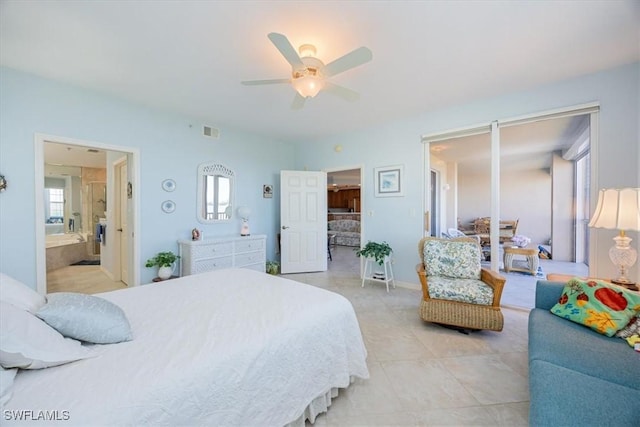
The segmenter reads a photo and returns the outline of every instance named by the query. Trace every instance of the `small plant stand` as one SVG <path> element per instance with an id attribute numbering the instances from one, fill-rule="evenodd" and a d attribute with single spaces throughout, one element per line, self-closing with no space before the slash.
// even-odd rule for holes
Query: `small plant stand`
<path id="1" fill-rule="evenodd" d="M 362 281 L 362 288 L 367 280 L 385 283 L 387 292 L 389 292 L 389 282 L 395 288 L 394 278 L 390 259 L 387 255 L 384 260 L 382 266 L 377 263 L 374 258 L 369 257 L 365 259 L 365 263 Z"/>

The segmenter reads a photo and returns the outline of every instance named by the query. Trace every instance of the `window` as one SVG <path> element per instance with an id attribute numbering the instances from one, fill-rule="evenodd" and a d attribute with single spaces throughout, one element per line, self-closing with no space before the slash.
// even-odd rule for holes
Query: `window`
<path id="1" fill-rule="evenodd" d="M 64 215 L 64 190 L 56 188 L 48 188 L 49 196 L 49 216 L 62 218 Z"/>

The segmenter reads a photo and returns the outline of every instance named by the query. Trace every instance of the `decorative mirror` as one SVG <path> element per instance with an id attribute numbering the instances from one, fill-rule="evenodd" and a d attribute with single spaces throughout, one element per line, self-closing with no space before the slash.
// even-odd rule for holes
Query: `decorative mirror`
<path id="1" fill-rule="evenodd" d="M 199 165 L 198 169 L 197 200 L 197 218 L 200 223 L 212 223 L 231 220 L 233 211 L 234 177 L 235 175 L 233 170 L 219 163 L 204 163 Z"/>

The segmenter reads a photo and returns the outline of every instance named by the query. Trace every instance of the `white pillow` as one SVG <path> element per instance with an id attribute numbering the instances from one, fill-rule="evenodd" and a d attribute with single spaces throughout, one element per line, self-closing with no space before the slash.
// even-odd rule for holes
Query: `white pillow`
<path id="1" fill-rule="evenodd" d="M 12 390 L 14 379 L 17 373 L 18 369 L 5 369 L 0 367 L 0 408 L 4 408 L 5 404 L 9 401 L 12 396 L 13 388 Z"/>
<path id="2" fill-rule="evenodd" d="M 39 294 L 31 288 L 19 281 L 3 273 L 0 273 L 0 301 L 6 302 L 24 310 L 34 313 L 46 303 L 45 297 Z"/>
<path id="3" fill-rule="evenodd" d="M 79 341 L 64 337 L 33 314 L 0 300 L 0 365 L 5 368 L 41 369 L 95 356 L 95 352 L 82 346 Z"/>
<path id="4" fill-rule="evenodd" d="M 47 298 L 47 303 L 35 314 L 64 336 L 91 343 L 104 344 L 116 343 L 132 340 L 132 335 L 130 325 L 123 310 L 115 304 L 102 298 L 86 294 L 61 292 L 49 294 Z"/>

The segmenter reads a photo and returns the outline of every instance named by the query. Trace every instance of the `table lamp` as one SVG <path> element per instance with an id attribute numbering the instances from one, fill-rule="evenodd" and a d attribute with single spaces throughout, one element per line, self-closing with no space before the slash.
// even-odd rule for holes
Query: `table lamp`
<path id="1" fill-rule="evenodd" d="M 250 231 L 248 222 L 250 214 L 251 213 L 249 208 L 245 206 L 242 206 L 238 207 L 237 212 L 242 221 L 240 236 L 248 236 L 250 235 Z"/>
<path id="2" fill-rule="evenodd" d="M 636 289 L 633 282 L 627 276 L 629 268 L 633 266 L 637 259 L 637 251 L 629 244 L 633 240 L 625 235 L 625 231 L 631 230 L 640 231 L 640 188 L 626 188 L 624 189 L 606 189 L 600 190 L 594 215 L 588 225 L 593 228 L 616 229 L 620 231 L 618 236 L 614 237 L 615 244 L 609 251 L 609 255 L 612 262 L 618 269 L 618 277 L 612 280 L 613 283 Z"/>

